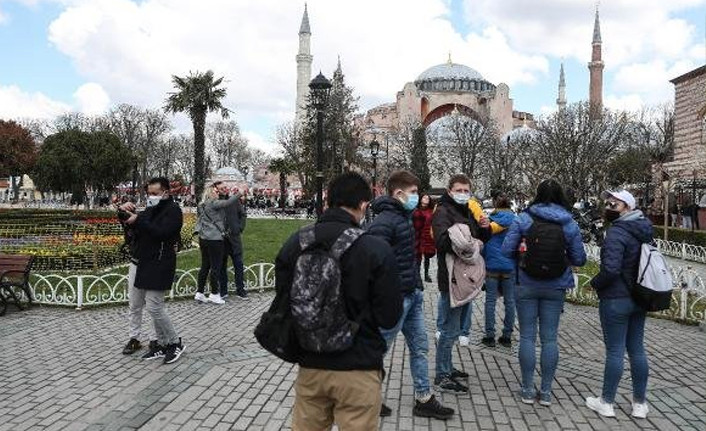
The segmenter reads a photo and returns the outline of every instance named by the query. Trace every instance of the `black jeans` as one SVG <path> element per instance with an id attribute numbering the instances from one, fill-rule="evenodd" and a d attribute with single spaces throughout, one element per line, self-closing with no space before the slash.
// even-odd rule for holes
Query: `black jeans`
<path id="1" fill-rule="evenodd" d="M 220 293 L 224 284 L 222 277 L 222 270 L 224 259 L 225 248 L 223 240 L 209 240 L 199 239 L 199 243 L 201 254 L 201 267 L 198 274 L 198 280 L 197 291 L 203 294 L 206 282 L 206 280 L 210 275 L 211 294 L 216 294 Z"/>
<path id="2" fill-rule="evenodd" d="M 227 273 L 228 261 L 228 257 L 231 258 L 234 268 L 236 292 L 239 296 L 245 293 L 244 278 L 244 268 L 242 248 L 242 244 L 232 244 L 230 240 L 226 239 L 224 241 L 224 249 L 225 249 L 223 257 L 222 274 L 222 279 L 225 280 L 225 284 L 221 289 L 221 295 L 227 294 L 227 284 L 228 278 Z"/>

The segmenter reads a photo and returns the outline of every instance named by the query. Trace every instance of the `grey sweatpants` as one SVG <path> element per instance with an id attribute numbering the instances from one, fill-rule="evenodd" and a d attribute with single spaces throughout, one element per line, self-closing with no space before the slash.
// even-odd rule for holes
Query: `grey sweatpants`
<path id="1" fill-rule="evenodd" d="M 146 306 L 148 312 L 152 318 L 158 343 L 163 346 L 178 343 L 179 339 L 165 310 L 164 291 L 148 290 L 136 288 L 134 284 L 137 266 L 131 263 L 129 267 L 128 279 L 129 287 L 129 306 L 130 338 L 139 339 L 141 328 L 143 310 Z"/>

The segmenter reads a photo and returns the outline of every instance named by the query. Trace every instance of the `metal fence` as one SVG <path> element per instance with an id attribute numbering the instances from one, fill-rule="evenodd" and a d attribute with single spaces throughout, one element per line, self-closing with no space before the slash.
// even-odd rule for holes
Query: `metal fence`
<path id="1" fill-rule="evenodd" d="M 706 263 L 706 247 L 680 242 L 666 241 L 659 239 L 655 239 L 658 248 L 664 255 L 681 259 L 686 261 L 690 261 L 702 263 Z"/>

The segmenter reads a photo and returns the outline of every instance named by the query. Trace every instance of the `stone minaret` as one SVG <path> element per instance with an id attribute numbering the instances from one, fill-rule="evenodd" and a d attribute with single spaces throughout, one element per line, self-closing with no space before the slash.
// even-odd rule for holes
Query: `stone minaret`
<path id="1" fill-rule="evenodd" d="M 298 126 L 303 122 L 305 114 L 305 108 L 309 91 L 309 85 L 311 78 L 311 68 L 313 57 L 310 52 L 310 44 L 311 34 L 308 15 L 307 5 L 305 3 L 305 10 L 303 15 L 299 32 L 299 50 L 296 57 L 297 67 L 297 86 L 296 99 L 295 122 Z"/>
<path id="2" fill-rule="evenodd" d="M 603 75 L 604 63 L 602 60 L 602 43 L 600 29 L 600 24 L 598 7 L 596 7 L 592 46 L 592 53 L 591 62 L 588 63 L 590 74 L 589 104 L 592 112 L 600 114 L 603 104 L 602 98 L 603 92 Z"/>
<path id="3" fill-rule="evenodd" d="M 559 110 L 563 110 L 567 104 L 566 97 L 566 87 L 564 66 L 562 61 L 560 71 L 560 75 L 558 89 L 558 97 L 556 101 Z"/>

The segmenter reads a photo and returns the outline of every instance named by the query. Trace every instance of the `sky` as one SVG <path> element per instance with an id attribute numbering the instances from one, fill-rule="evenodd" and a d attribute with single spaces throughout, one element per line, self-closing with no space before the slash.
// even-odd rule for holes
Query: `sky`
<path id="1" fill-rule="evenodd" d="M 122 102 L 153 108 L 161 107 L 171 88 L 171 76 L 210 69 L 225 78 L 228 95 L 225 101 L 252 145 L 269 152 L 277 151 L 272 141 L 276 126 L 294 117 L 298 32 L 304 8 L 303 0 L 0 0 L 0 119 L 51 118 L 69 110 L 97 115 Z M 426 69 L 446 61 L 450 52 L 453 62 L 471 66 L 491 82 L 508 84 L 515 109 L 541 115 L 555 110 L 560 63 L 565 64 L 568 102 L 588 99 L 588 69 L 596 1 L 583 0 L 309 0 L 308 7 L 312 34 L 313 76 L 320 70 L 330 78 L 340 56 L 347 83 L 354 88 L 362 112 L 381 103 L 395 102 L 396 93 Z M 673 101 L 673 85 L 668 81 L 706 63 L 706 0 L 605 0 L 599 5 L 603 44 L 605 104 L 610 108 L 633 110 Z M 187 117 L 178 114 L 174 119 L 177 133 L 190 131 Z"/>

